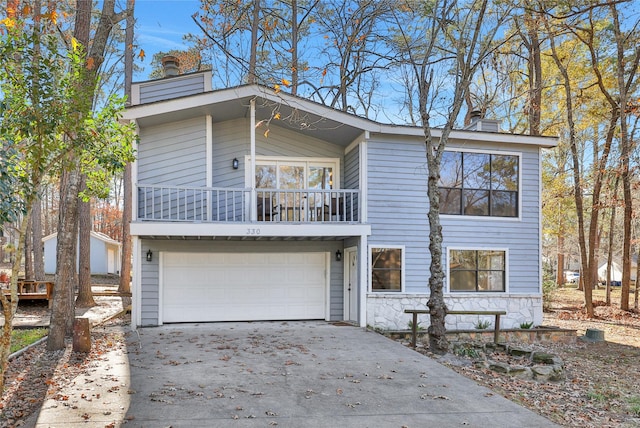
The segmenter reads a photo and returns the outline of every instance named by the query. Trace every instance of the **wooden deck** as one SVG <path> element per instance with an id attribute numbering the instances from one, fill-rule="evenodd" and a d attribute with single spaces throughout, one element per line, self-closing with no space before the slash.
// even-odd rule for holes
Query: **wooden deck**
<path id="1" fill-rule="evenodd" d="M 33 299 L 31 300 L 42 299 L 51 300 L 53 294 L 54 282 L 50 281 L 43 281 L 19 280 L 17 284 L 18 299 L 22 300 Z M 3 284 L 2 292 L 10 299 L 10 290 L 8 284 Z"/>

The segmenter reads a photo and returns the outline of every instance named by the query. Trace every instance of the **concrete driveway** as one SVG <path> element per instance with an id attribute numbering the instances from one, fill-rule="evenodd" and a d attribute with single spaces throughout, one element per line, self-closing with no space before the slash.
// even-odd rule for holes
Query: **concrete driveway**
<path id="1" fill-rule="evenodd" d="M 555 425 L 540 416 L 493 393 L 434 361 L 376 333 L 349 326 L 337 326 L 321 322 L 255 322 L 168 326 L 142 329 L 131 335 L 128 344 L 131 392 L 127 426 L 152 427 L 396 427 L 546 427 Z"/>

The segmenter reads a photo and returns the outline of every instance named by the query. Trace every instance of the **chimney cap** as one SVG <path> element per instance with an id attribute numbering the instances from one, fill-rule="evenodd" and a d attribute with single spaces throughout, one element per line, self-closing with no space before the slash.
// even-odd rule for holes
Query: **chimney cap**
<path id="1" fill-rule="evenodd" d="M 162 57 L 161 61 L 163 68 L 164 72 L 164 76 L 167 77 L 175 76 L 179 75 L 179 60 L 176 56 L 170 55 L 166 55 Z"/>
<path id="2" fill-rule="evenodd" d="M 483 118 L 483 116 L 482 111 L 478 109 L 473 109 L 475 110 L 470 111 L 469 116 L 473 119 L 479 119 Z"/>

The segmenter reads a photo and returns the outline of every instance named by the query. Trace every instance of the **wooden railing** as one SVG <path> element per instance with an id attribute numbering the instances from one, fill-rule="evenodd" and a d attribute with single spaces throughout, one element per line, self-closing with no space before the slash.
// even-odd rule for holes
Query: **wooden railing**
<path id="1" fill-rule="evenodd" d="M 54 282 L 50 281 L 45 281 L 17 280 L 17 294 L 19 299 L 44 299 L 48 300 L 50 305 L 53 294 Z M 2 291 L 9 299 L 11 298 L 9 284 L 6 284 L 7 289 L 3 287 Z"/>
<path id="2" fill-rule="evenodd" d="M 506 311 L 447 311 L 445 315 L 491 315 L 495 316 L 494 331 L 494 343 L 498 343 L 500 326 L 500 315 L 506 315 Z M 415 349 L 417 340 L 417 320 L 419 314 L 428 314 L 430 313 L 429 309 L 405 309 L 404 312 L 413 315 L 412 324 L 412 337 L 411 346 Z"/>

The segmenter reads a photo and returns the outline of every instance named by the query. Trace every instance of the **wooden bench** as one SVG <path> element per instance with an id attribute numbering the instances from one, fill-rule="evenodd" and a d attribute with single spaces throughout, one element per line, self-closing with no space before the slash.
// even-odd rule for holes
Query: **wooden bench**
<path id="1" fill-rule="evenodd" d="M 447 311 L 446 315 L 495 315 L 494 332 L 494 342 L 498 344 L 500 324 L 500 315 L 506 315 L 506 311 Z M 417 320 L 419 314 L 430 314 L 430 309 L 405 309 L 404 312 L 413 315 L 412 322 L 412 337 L 411 346 L 415 349 L 417 340 Z"/>

